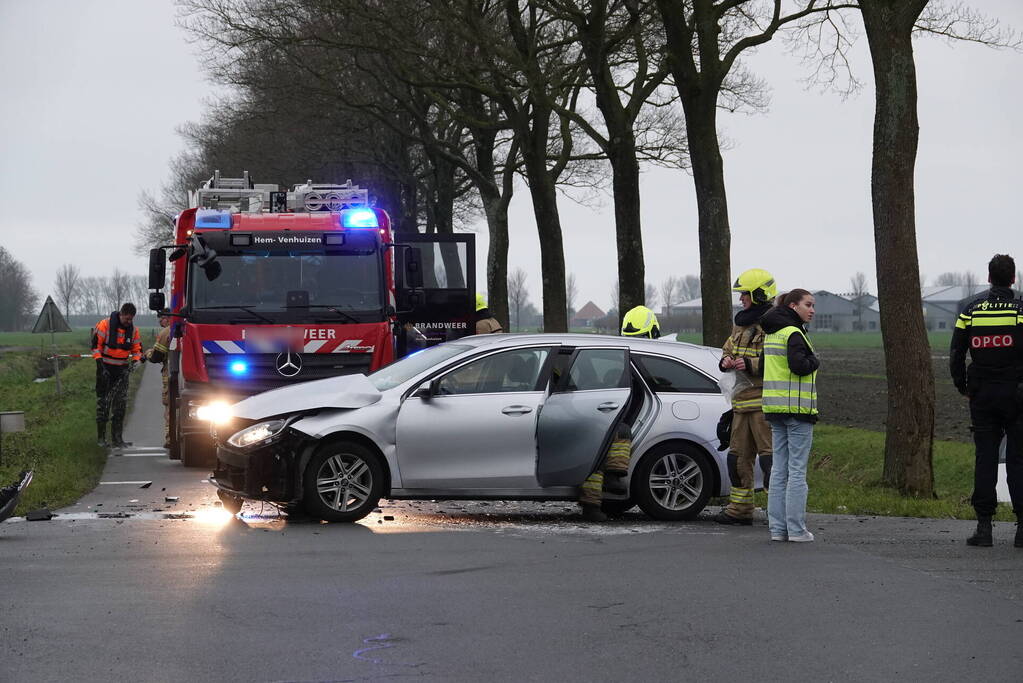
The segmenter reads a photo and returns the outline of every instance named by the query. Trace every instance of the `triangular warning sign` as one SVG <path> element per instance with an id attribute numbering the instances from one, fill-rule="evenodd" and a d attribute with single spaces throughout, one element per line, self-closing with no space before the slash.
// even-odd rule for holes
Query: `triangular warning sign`
<path id="1" fill-rule="evenodd" d="M 49 295 L 32 330 L 33 333 L 71 332 L 72 330 L 57 306 Z"/>

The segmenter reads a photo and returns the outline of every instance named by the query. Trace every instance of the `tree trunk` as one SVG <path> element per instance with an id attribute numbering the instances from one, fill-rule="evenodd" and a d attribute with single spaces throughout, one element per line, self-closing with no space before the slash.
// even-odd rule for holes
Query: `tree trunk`
<path id="1" fill-rule="evenodd" d="M 703 337 L 703 344 L 720 348 L 732 330 L 732 298 L 730 288 L 730 234 L 723 166 L 716 127 L 716 101 L 697 89 L 686 91 L 679 88 L 686 120 L 689 149 L 698 209 L 698 240 L 700 252 Z"/>
<path id="2" fill-rule="evenodd" d="M 538 159 L 530 152 L 524 155 L 526 170 L 538 232 L 541 254 L 541 271 L 544 332 L 568 332 L 568 327 L 565 282 L 566 274 L 563 241 L 555 184 L 546 167 L 546 153 Z"/>
<path id="3" fill-rule="evenodd" d="M 511 330 L 508 301 L 508 254 L 509 244 L 508 221 L 508 209 L 512 194 L 512 183 L 504 184 L 505 192 L 503 197 L 497 182 L 494 159 L 496 134 L 495 130 L 472 129 L 471 133 L 473 138 L 477 168 L 481 176 L 491 182 L 480 181 L 476 184 L 483 204 L 489 231 L 489 242 L 487 260 L 487 301 L 490 312 L 501 324 L 505 330 Z M 506 163 L 514 166 L 514 149 Z M 505 172 L 511 172 L 506 167 Z"/>
<path id="4" fill-rule="evenodd" d="M 876 98 L 871 182 L 880 320 L 886 358 L 888 402 L 883 480 L 906 493 L 921 496 L 934 496 L 932 457 L 935 397 L 931 355 L 923 317 L 915 227 L 914 170 L 918 144 L 917 89 L 911 30 L 927 0 L 860 0 L 874 70 Z"/>
<path id="5" fill-rule="evenodd" d="M 612 168 L 612 183 L 614 200 L 619 286 L 619 326 L 626 312 L 637 306 L 645 304 L 645 265 L 643 249 L 640 210 L 639 166 L 636 154 L 635 140 L 631 129 L 611 133 L 611 142 L 609 146 L 609 158 Z"/>

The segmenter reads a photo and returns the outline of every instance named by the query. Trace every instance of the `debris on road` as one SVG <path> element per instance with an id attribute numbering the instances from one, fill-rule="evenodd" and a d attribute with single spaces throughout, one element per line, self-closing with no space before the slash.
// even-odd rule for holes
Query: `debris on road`
<path id="1" fill-rule="evenodd" d="M 49 521 L 55 516 L 48 508 L 41 508 L 30 511 L 26 514 L 26 521 Z"/>
<path id="2" fill-rule="evenodd" d="M 180 497 L 176 496 L 165 496 L 165 502 L 173 503 L 174 502 L 178 502 Z"/>
<path id="3" fill-rule="evenodd" d="M 152 484 L 153 483 L 152 481 L 148 481 L 140 486 L 139 488 L 141 489 L 145 489 L 149 488 Z"/>

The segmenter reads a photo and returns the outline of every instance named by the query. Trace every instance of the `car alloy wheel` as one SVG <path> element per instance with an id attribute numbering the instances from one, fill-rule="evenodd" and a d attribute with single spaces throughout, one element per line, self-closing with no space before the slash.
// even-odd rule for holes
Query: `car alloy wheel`
<path id="1" fill-rule="evenodd" d="M 364 504 L 371 494 L 373 479 L 369 465 L 357 455 L 347 454 L 336 454 L 326 458 L 316 475 L 317 493 L 326 506 L 338 512 L 348 512 Z"/>
<path id="2" fill-rule="evenodd" d="M 712 472 L 709 458 L 695 447 L 687 444 L 667 444 L 656 448 L 646 454 L 636 470 L 638 481 L 637 502 L 648 515 L 657 519 L 670 520 L 694 519 L 706 505 L 711 495 Z"/>
<path id="3" fill-rule="evenodd" d="M 312 516 L 330 521 L 355 521 L 367 515 L 376 505 L 381 495 L 383 486 L 383 470 L 379 457 L 364 446 L 349 442 L 325 443 L 312 458 L 305 471 L 303 502 L 307 512 Z"/>

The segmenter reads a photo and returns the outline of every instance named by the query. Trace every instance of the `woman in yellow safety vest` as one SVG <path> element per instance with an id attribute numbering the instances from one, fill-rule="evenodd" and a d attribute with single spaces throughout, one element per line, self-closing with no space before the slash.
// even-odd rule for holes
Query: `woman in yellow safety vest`
<path id="1" fill-rule="evenodd" d="M 807 492 L 806 472 L 812 440 L 813 425 L 817 420 L 816 374 L 820 363 L 806 334 L 805 326 L 814 316 L 815 298 L 808 290 L 794 289 L 779 299 L 778 305 L 762 317 L 760 324 L 766 334 L 764 341 L 764 371 L 763 410 L 772 430 L 773 462 L 768 495 L 768 519 L 772 541 L 812 542 L 814 537 L 805 524 Z"/>

